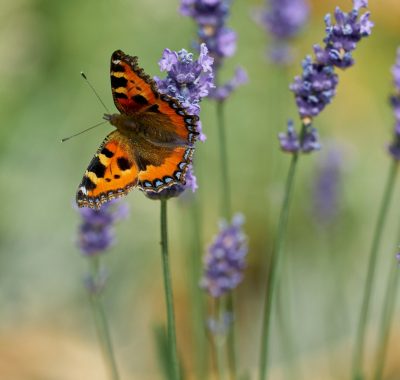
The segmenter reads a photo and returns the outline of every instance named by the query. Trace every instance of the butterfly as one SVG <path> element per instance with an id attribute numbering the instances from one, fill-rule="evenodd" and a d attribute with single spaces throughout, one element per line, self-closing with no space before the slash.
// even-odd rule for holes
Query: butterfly
<path id="1" fill-rule="evenodd" d="M 177 99 L 159 92 L 155 82 L 138 65 L 138 58 L 117 50 L 112 54 L 110 71 L 113 100 L 119 113 L 103 115 L 116 129 L 108 135 L 100 146 L 90 163 L 77 190 L 76 201 L 79 207 L 100 208 L 102 204 L 110 200 L 127 194 L 135 186 L 148 193 L 158 194 L 165 189 L 178 184 L 184 185 L 187 171 L 192 161 L 195 140 L 198 135 L 196 128 L 198 117 L 188 113 Z"/>

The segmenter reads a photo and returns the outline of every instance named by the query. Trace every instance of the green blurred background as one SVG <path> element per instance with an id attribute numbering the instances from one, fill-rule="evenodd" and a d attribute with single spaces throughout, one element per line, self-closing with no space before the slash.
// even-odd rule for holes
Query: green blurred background
<path id="1" fill-rule="evenodd" d="M 139 56 L 141 65 L 150 75 L 160 75 L 157 63 L 165 46 L 175 50 L 190 48 L 196 29 L 193 21 L 178 14 L 179 0 L 68 0 L 2 0 L 0 7 L 0 107 L 2 118 L 0 149 L 1 206 L 0 223 L 0 378 L 7 380 L 31 379 L 52 380 L 106 379 L 82 279 L 88 267 L 75 245 L 79 216 L 72 206 L 76 188 L 89 161 L 110 127 L 103 126 L 64 144 L 59 139 L 91 126 L 102 119 L 103 109 L 78 73 L 85 72 L 109 108 L 113 108 L 110 88 L 109 61 L 111 53 L 117 49 Z M 273 378 L 290 377 L 289 367 L 296 372 L 295 379 L 345 379 L 366 269 L 367 255 L 384 181 L 390 165 L 384 146 L 390 139 L 394 119 L 387 100 L 392 88 L 390 71 L 400 39 L 400 4 L 395 0 L 385 2 L 371 1 L 372 20 L 376 23 L 372 36 L 361 43 L 355 54 L 356 66 L 340 74 L 340 83 L 335 101 L 315 120 L 326 149 L 301 160 L 291 216 L 283 286 L 283 314 L 274 319 Z M 226 103 L 229 152 L 234 209 L 245 214 L 250 248 L 245 279 L 236 292 L 240 373 L 255 374 L 258 358 L 266 260 L 276 224 L 289 157 L 279 152 L 276 134 L 285 128 L 287 118 L 297 119 L 293 96 L 287 89 L 292 77 L 300 72 L 300 61 L 324 35 L 323 16 L 337 5 L 349 10 L 351 1 L 313 1 L 311 8 L 311 21 L 293 44 L 297 48 L 296 62 L 285 70 L 272 66 L 265 58 L 268 39 L 262 29 L 252 21 L 251 13 L 262 4 L 261 0 L 235 0 L 229 25 L 238 32 L 238 53 L 226 61 L 221 77 L 229 79 L 238 64 L 248 71 L 249 83 L 236 91 Z M 111 275 L 104 298 L 118 362 L 125 379 L 161 379 L 153 328 L 165 320 L 159 241 L 159 204 L 147 199 L 138 191 L 134 191 L 125 199 L 130 206 L 130 218 L 117 226 L 118 244 L 103 257 Z M 187 373 L 191 374 L 195 363 L 196 347 L 191 330 L 190 274 L 189 267 L 191 251 L 190 203 L 172 199 L 169 216 L 171 256 L 178 328 L 178 341 Z M 201 234 L 205 247 L 217 231 L 220 182 L 217 145 L 215 103 L 203 101 L 201 117 L 208 140 L 197 147 L 196 160 L 203 224 Z M 340 147 L 343 164 L 341 173 L 338 214 L 334 221 L 325 225 L 317 222 L 312 213 L 313 197 L 312 189 L 317 170 L 332 144 Z M 389 267 L 395 264 L 394 256 L 400 239 L 399 199 L 395 197 L 384 237 L 379 261 L 377 290 L 374 294 L 368 355 L 373 355 L 374 339 Z M 397 314 L 393 328 L 386 379 L 400 379 L 400 366 L 396 360 L 400 331 Z M 293 348 L 291 356 L 281 351 L 281 343 L 285 336 L 280 329 L 282 319 L 292 327 L 286 332 Z"/>

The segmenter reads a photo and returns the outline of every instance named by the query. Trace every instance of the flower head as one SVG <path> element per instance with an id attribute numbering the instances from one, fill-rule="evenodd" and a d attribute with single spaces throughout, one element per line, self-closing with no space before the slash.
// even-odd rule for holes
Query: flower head
<path id="1" fill-rule="evenodd" d="M 226 26 L 226 21 L 229 14 L 231 0 L 181 0 L 181 5 L 180 10 L 182 14 L 193 18 L 198 26 L 198 38 L 199 42 L 194 44 L 200 50 L 204 43 L 207 47 L 210 55 L 214 60 L 213 69 L 215 75 L 223 62 L 225 58 L 233 56 L 236 50 L 237 35 L 232 29 Z M 225 87 L 219 91 L 219 88 L 210 92 L 210 97 L 218 100 L 223 100 L 233 91 L 232 82 L 235 78 L 221 87 Z M 236 81 L 236 87 L 244 82 L 242 81 Z M 231 91 L 227 92 L 226 87 L 229 87 Z M 221 99 L 221 94 L 225 96 Z"/>
<path id="2" fill-rule="evenodd" d="M 280 146 L 283 152 L 294 153 L 300 152 L 305 153 L 310 153 L 314 151 L 320 150 L 321 147 L 317 130 L 313 128 L 311 124 L 304 124 L 303 129 L 303 133 L 300 139 L 294 127 L 293 121 L 289 119 L 286 133 L 279 133 L 278 137 L 280 142 Z"/>
<path id="3" fill-rule="evenodd" d="M 199 285 L 208 292 L 212 297 L 217 298 L 234 289 L 242 281 L 243 275 L 243 271 L 245 267 L 245 259 L 248 250 L 246 237 L 242 231 L 242 227 L 244 220 L 243 215 L 237 214 L 234 217 L 230 225 L 225 222 L 221 224 L 219 233 L 215 238 L 209 249 L 204 261 L 204 274 Z"/>
<path id="4" fill-rule="evenodd" d="M 213 90 L 211 96 L 215 99 L 221 101 L 226 100 L 235 89 L 243 84 L 247 83 L 248 79 L 247 72 L 239 66 L 235 72 L 234 77 L 223 85 Z"/>
<path id="5" fill-rule="evenodd" d="M 352 53 L 359 41 L 364 37 L 370 35 L 373 23 L 369 21 L 369 12 L 365 13 L 359 17 L 360 9 L 367 6 L 367 0 L 354 0 L 354 5 L 353 10 L 349 13 L 344 13 L 338 7 L 335 12 L 335 16 L 336 24 L 332 23 L 332 19 L 330 15 L 325 16 L 326 30 L 326 35 L 324 48 L 318 45 L 314 46 L 315 59 L 313 60 L 309 55 L 303 62 L 303 71 L 301 76 L 295 77 L 294 81 L 289 88 L 294 92 L 299 113 L 302 118 L 312 118 L 318 115 L 332 100 L 336 92 L 336 87 L 338 83 L 338 77 L 334 70 L 335 66 L 344 69 L 350 67 L 354 62 L 352 57 Z"/>
<path id="6" fill-rule="evenodd" d="M 77 244 L 84 256 L 93 256 L 101 253 L 105 251 L 113 245 L 115 241 L 114 223 L 126 217 L 128 212 L 127 205 L 117 200 L 113 200 L 106 203 L 99 209 L 83 208 L 78 209 L 82 219 L 82 223 L 79 227 L 78 239 Z"/>
<path id="7" fill-rule="evenodd" d="M 194 61 L 193 54 L 183 49 L 177 52 L 166 48 L 159 63 L 160 70 L 167 73 L 166 78 L 162 79 L 158 77 L 154 77 L 159 91 L 164 94 L 170 95 L 179 101 L 189 114 L 198 116 L 200 112 L 200 101 L 205 97 L 209 95 L 210 90 L 214 87 L 212 67 L 213 63 L 213 59 L 209 54 L 206 45 L 202 44 L 200 48 L 200 53 L 198 58 Z M 197 188 L 197 184 L 191 164 L 185 175 L 185 184 L 175 184 L 162 190 L 157 193 L 144 190 L 146 196 L 152 199 L 166 199 L 179 196 L 185 189 L 190 189 L 194 192 Z M 196 126 L 196 130 L 199 135 L 199 141 L 205 141 L 206 137 L 202 132 L 201 123 L 198 119 Z"/>
<path id="8" fill-rule="evenodd" d="M 308 20 L 309 12 L 308 0 L 266 0 L 265 5 L 265 9 L 257 10 L 254 16 L 255 20 L 271 35 L 272 39 L 271 45 L 269 48 L 268 55 L 271 61 L 278 64 L 287 64 L 291 62 L 293 56 L 289 41 L 298 34 Z"/>
<path id="9" fill-rule="evenodd" d="M 206 97 L 214 86 L 213 81 L 213 74 L 212 69 L 213 59 L 209 54 L 206 45 L 202 44 L 200 48 L 200 53 L 197 60 L 193 60 L 193 54 L 183 49 L 178 52 L 165 49 L 162 57 L 159 63 L 160 70 L 167 73 L 167 77 L 163 79 L 156 77 L 154 78 L 161 93 L 169 95 L 179 100 L 189 114 L 198 115 L 200 111 L 200 102 L 202 98 Z"/>

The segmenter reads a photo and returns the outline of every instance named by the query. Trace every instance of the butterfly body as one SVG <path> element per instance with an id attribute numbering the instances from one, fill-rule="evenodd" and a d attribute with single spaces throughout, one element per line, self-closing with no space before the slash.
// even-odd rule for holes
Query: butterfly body
<path id="1" fill-rule="evenodd" d="M 107 136 L 90 163 L 78 188 L 76 199 L 79 207 L 99 208 L 101 204 L 111 199 L 127 194 L 133 187 L 137 186 L 145 192 L 158 193 L 171 186 L 185 183 L 185 176 L 192 159 L 193 151 L 193 144 L 198 134 L 196 130 L 197 116 L 188 115 L 184 108 L 176 99 L 159 93 L 154 81 L 137 65 L 137 57 L 131 57 L 120 51 L 115 51 L 111 58 L 111 82 L 114 101 L 120 113 L 104 115 L 104 119 L 110 122 L 116 129 Z"/>

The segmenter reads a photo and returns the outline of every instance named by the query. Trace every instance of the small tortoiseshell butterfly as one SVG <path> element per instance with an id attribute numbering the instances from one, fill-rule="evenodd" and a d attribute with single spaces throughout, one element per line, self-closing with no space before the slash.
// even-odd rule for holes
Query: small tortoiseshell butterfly
<path id="1" fill-rule="evenodd" d="M 192 159 L 194 149 L 193 144 L 198 134 L 196 130 L 197 116 L 189 115 L 176 99 L 160 93 L 157 89 L 156 84 L 138 65 L 138 58 L 129 56 L 118 50 L 111 55 L 111 85 L 114 102 L 120 113 L 104 115 L 104 119 L 117 128 L 107 136 L 90 163 L 77 190 L 76 200 L 79 207 L 99 208 L 103 203 L 126 194 L 135 186 L 148 193 L 157 193 L 171 186 L 178 184 L 185 184 L 185 176 Z"/>

